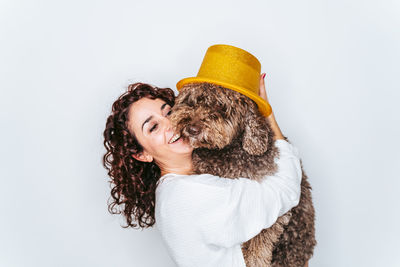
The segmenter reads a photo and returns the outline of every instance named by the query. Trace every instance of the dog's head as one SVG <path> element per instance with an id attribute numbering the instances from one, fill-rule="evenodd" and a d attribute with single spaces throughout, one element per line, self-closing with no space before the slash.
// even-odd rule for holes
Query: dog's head
<path id="1" fill-rule="evenodd" d="M 191 145 L 195 148 L 220 149 L 224 148 L 237 138 L 241 138 L 243 148 L 250 154 L 259 155 L 265 152 L 268 148 L 268 142 L 270 127 L 265 117 L 259 112 L 256 103 L 249 98 L 235 91 L 214 84 L 206 83 L 194 83 L 183 86 L 175 102 L 170 118 L 172 124 L 176 132 L 181 134 L 182 137 L 188 139 Z"/>

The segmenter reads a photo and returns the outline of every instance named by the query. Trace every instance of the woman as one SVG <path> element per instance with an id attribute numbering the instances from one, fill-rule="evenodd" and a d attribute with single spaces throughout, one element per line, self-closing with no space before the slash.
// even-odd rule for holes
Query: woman
<path id="1" fill-rule="evenodd" d="M 111 191 L 112 201 L 109 206 L 110 213 L 123 213 L 127 221 L 127 226 L 143 228 L 153 226 L 156 221 L 158 227 L 173 260 L 180 266 L 245 266 L 241 248 L 241 244 L 258 234 L 261 230 L 270 226 L 282 215 L 298 204 L 300 195 L 301 168 L 296 148 L 286 142 L 272 113 L 268 118 L 275 133 L 276 145 L 280 150 L 280 158 L 276 160 L 279 171 L 273 176 L 267 176 L 261 183 L 244 178 L 227 179 L 207 174 L 193 175 L 191 156 L 193 149 L 185 140 L 176 137 L 171 127 L 168 117 L 174 104 L 174 95 L 172 90 L 167 88 L 161 89 L 145 84 L 137 83 L 129 86 L 128 91 L 113 104 L 112 113 L 108 118 L 104 135 L 105 139 L 104 144 L 107 150 L 102 162 L 108 171 L 113 186 Z M 260 96 L 267 100 L 263 74 L 260 79 Z"/>

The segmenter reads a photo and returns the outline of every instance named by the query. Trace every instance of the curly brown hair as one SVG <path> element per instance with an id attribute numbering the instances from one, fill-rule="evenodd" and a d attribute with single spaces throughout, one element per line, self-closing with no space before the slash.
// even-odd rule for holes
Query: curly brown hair
<path id="1" fill-rule="evenodd" d="M 169 88 L 160 88 L 144 83 L 135 83 L 128 86 L 128 90 L 123 94 L 113 103 L 111 115 L 107 119 L 106 126 L 103 133 L 104 139 L 104 145 L 107 151 L 103 157 L 103 166 L 108 170 L 108 174 L 111 179 L 111 196 L 108 203 L 108 209 L 111 214 L 123 214 L 128 225 L 122 227 L 144 228 L 151 227 L 155 222 L 154 211 L 155 213 L 155 192 L 158 181 L 161 175 L 160 168 L 153 162 L 142 162 L 137 160 L 132 157 L 133 154 L 141 153 L 143 149 L 134 134 L 128 130 L 127 124 L 129 120 L 128 116 L 130 105 L 144 97 L 152 99 L 160 98 L 172 107 L 175 102 L 174 92 Z"/>

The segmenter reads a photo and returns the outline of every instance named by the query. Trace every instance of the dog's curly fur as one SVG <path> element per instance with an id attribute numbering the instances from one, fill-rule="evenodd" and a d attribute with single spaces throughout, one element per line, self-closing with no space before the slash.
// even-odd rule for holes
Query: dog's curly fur
<path id="1" fill-rule="evenodd" d="M 170 119 L 175 131 L 180 133 L 182 138 L 186 138 L 195 149 L 193 153 L 193 164 L 196 173 L 208 173 L 222 177 L 231 178 L 246 177 L 260 181 L 263 176 L 275 174 L 277 167 L 273 159 L 279 156 L 279 151 L 274 145 L 273 132 L 266 118 L 259 112 L 256 103 L 249 98 L 235 91 L 210 83 L 194 83 L 183 86 L 176 100 Z M 246 266 L 274 266 L 296 267 L 303 266 L 311 257 L 316 243 L 314 229 L 314 209 L 311 197 L 311 187 L 303 170 L 301 186 L 301 198 L 298 206 L 279 218 L 276 223 L 242 245 Z"/>

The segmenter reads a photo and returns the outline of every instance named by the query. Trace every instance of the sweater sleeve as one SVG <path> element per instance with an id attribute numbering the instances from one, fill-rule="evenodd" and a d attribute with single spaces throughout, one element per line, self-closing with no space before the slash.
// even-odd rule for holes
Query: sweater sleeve
<path id="1" fill-rule="evenodd" d="M 163 221 L 163 227 L 167 227 L 170 234 L 198 238 L 208 245 L 212 245 L 228 248 L 243 243 L 258 234 L 262 229 L 267 228 L 276 222 L 277 218 L 285 213 L 298 204 L 300 196 L 300 185 L 302 174 L 297 150 L 294 146 L 283 140 L 276 140 L 275 145 L 280 149 L 280 157 L 275 159 L 279 170 L 272 176 L 267 176 L 259 182 L 245 178 L 232 179 L 222 178 L 208 174 L 204 175 L 182 176 L 177 179 L 172 179 L 165 187 L 162 195 L 167 196 L 160 199 L 162 203 L 158 208 Z"/>

